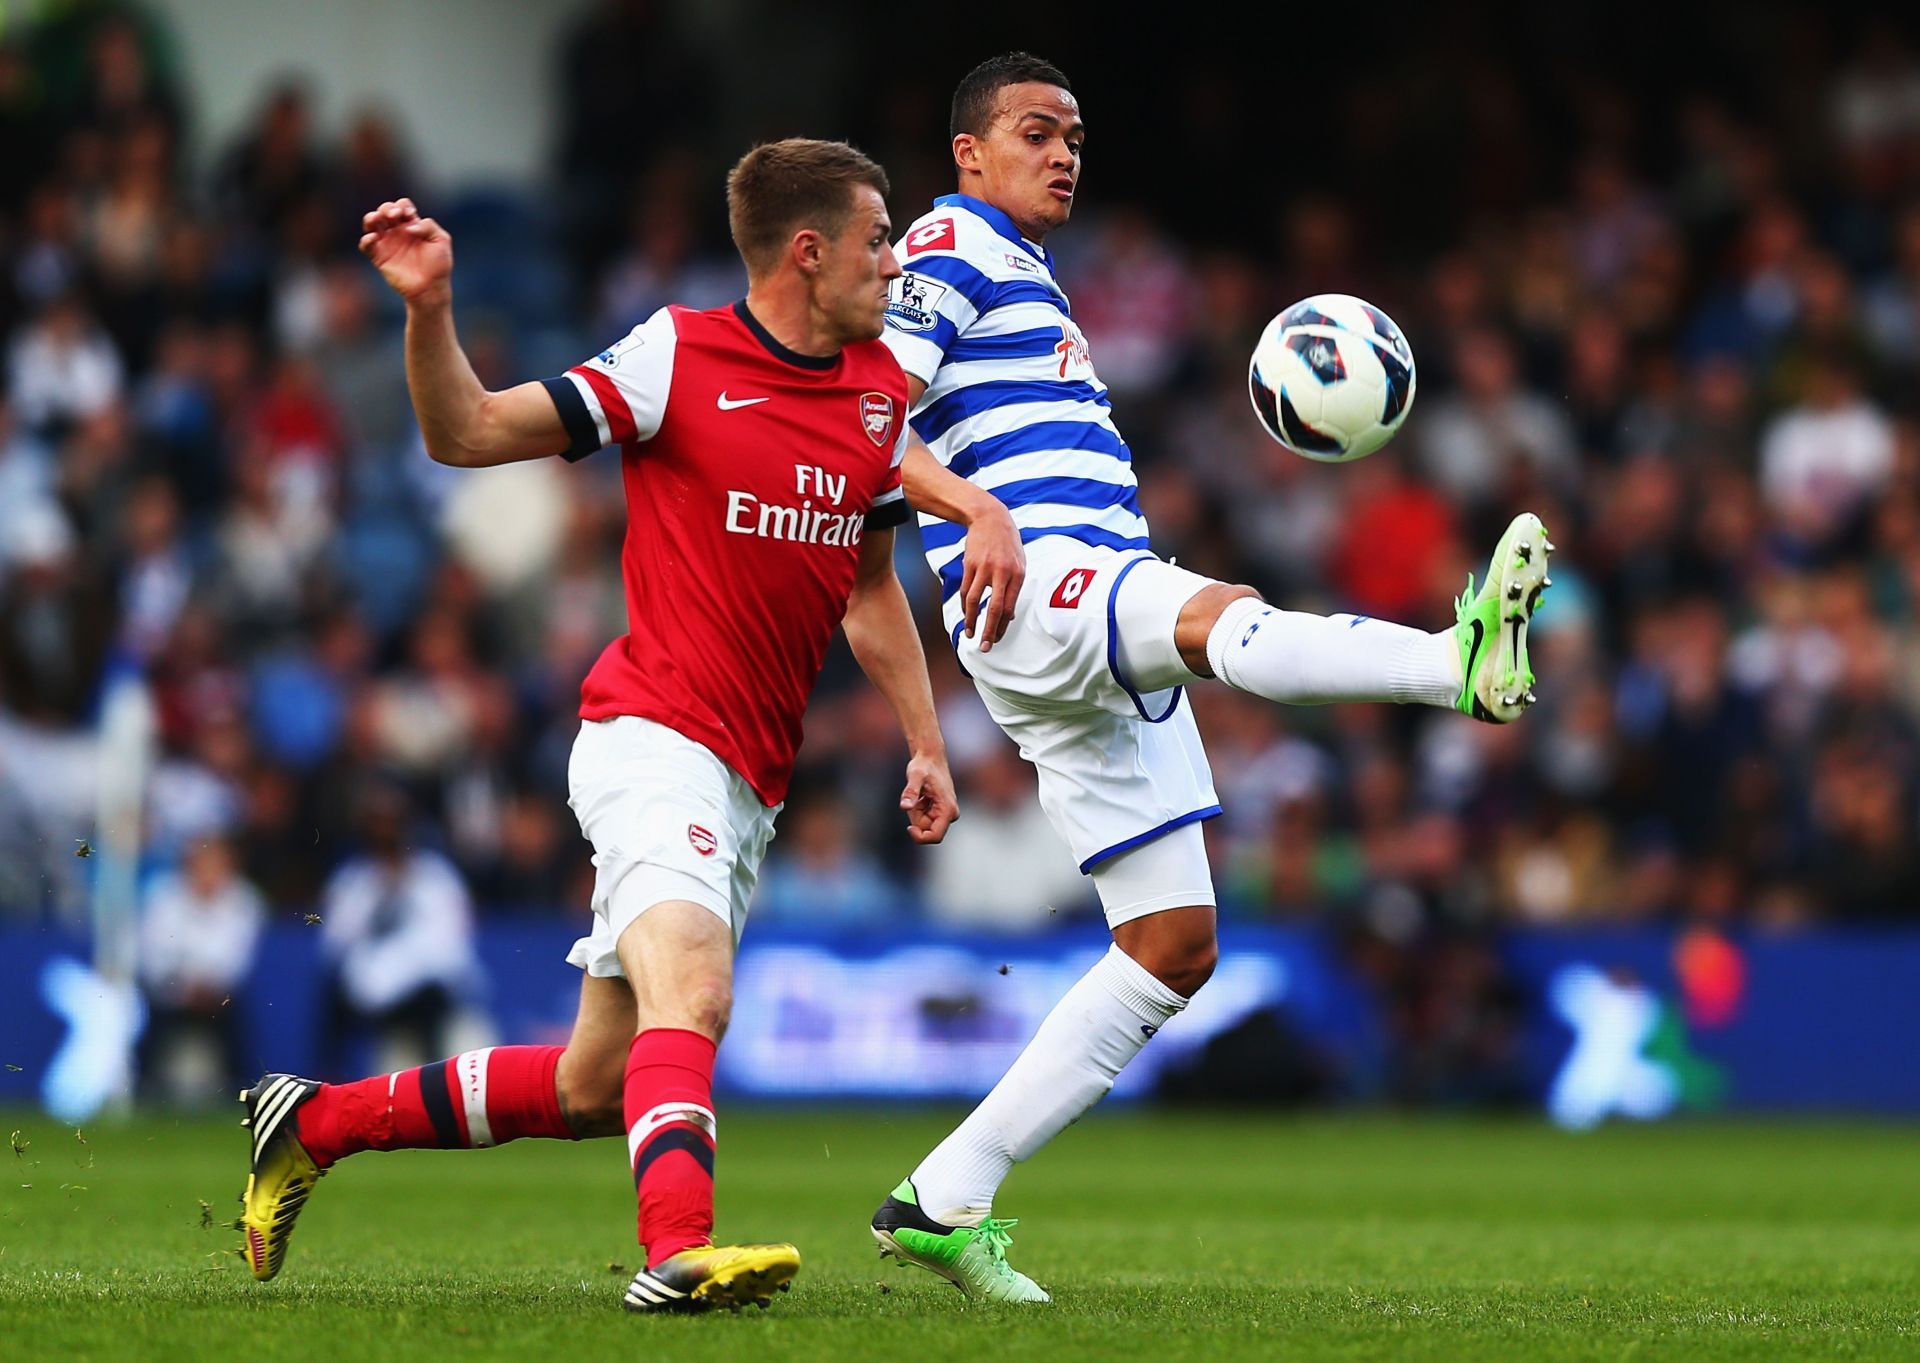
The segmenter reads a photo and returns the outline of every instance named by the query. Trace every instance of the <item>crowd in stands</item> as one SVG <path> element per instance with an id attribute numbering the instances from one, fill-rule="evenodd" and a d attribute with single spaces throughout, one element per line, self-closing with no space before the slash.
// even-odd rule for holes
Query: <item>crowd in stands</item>
<path id="1" fill-rule="evenodd" d="M 1291 608 L 1358 612 L 1438 629 L 1513 510 L 1538 510 L 1561 549 L 1535 635 L 1540 706 L 1511 728 L 1387 705 L 1283 710 L 1212 685 L 1192 692 L 1227 814 L 1209 826 L 1225 913 L 1246 918 L 1364 923 L 1390 938 L 1426 925 L 1668 920 L 1771 929 L 1920 916 L 1920 57 L 1892 31 L 1869 28 L 1791 102 L 1689 93 L 1659 133 L 1637 126 L 1630 91 L 1596 87 L 1564 146 L 1530 138 L 1518 87 L 1482 68 L 1453 170 L 1470 179 L 1385 228 L 1381 187 L 1355 179 L 1289 192 L 1237 236 L 1195 229 L 1190 207 L 1144 189 L 1149 151 L 1095 134 L 1075 221 L 1050 246 L 1135 460 L 1158 551 Z M 0 912 L 28 919 L 73 912 L 88 868 L 70 852 L 96 807 L 95 727 L 107 678 L 144 676 L 158 716 L 148 838 L 158 912 L 179 915 L 203 883 L 208 911 L 244 924 L 344 895 L 370 780 L 406 790 L 416 841 L 487 911 L 583 912 L 592 870 L 565 801 L 578 682 L 623 621 L 617 455 L 472 473 L 435 466 L 422 451 L 404 386 L 396 303 L 354 249 L 361 212 L 406 192 L 453 231 L 463 341 L 490 387 L 548 375 L 600 349 L 666 301 L 716 306 L 745 292 L 718 210 L 729 149 L 702 144 L 697 53 L 665 61 L 655 28 L 616 5 L 589 12 L 563 52 L 565 210 L 545 210 L 536 186 L 442 186 L 378 109 L 323 129 L 297 80 L 270 90 L 240 138 L 190 154 L 193 108 L 161 30 L 135 12 L 91 7 L 0 42 Z M 794 796 L 767 864 L 756 920 L 870 925 L 909 917 L 1021 933 L 1098 911 L 1036 805 L 1030 773 L 986 717 L 940 636 L 931 583 L 903 532 L 900 564 L 918 598 L 964 813 L 946 847 L 912 848 L 893 809 L 904 755 L 889 710 L 838 650 L 814 702 Z M 1359 293 L 1396 317 L 1419 359 L 1419 397 L 1397 441 L 1354 466 L 1313 466 L 1263 435 L 1245 397 L 1245 360 L 1264 321 L 1301 295 Z M 945 183 L 943 96 L 894 92 L 849 125 L 893 171 L 898 223 Z M 1171 119 L 1203 134 L 1221 116 L 1198 78 Z M 1418 122 L 1420 88 L 1409 85 L 1380 116 Z"/>

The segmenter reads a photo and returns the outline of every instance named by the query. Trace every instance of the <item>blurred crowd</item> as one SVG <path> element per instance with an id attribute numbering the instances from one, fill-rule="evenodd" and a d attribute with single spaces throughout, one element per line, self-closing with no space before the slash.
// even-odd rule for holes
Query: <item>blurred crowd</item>
<path id="1" fill-rule="evenodd" d="M 1234 233 L 1198 228 L 1092 107 L 1085 204 L 1051 246 L 1132 450 L 1159 552 L 1293 608 L 1360 612 L 1439 629 L 1513 510 L 1538 510 L 1561 548 L 1534 649 L 1541 705 L 1515 727 L 1381 705 L 1282 710 L 1215 686 L 1192 693 L 1227 814 L 1208 826 L 1228 915 L 1359 924 L 1388 941 L 1430 926 L 1671 918 L 1735 927 L 1920 918 L 1920 403 L 1920 57 L 1893 29 L 1871 28 L 1776 100 L 1702 86 L 1661 129 L 1638 125 L 1632 91 L 1591 83 L 1563 141 L 1529 141 L 1524 92 L 1496 67 L 1477 70 L 1450 191 L 1387 223 L 1375 124 L 1353 124 L 1355 178 L 1298 187 Z M 452 230 L 463 341 L 490 387 L 559 372 L 670 301 L 709 307 L 744 293 L 717 186 L 734 149 L 704 144 L 702 61 L 643 6 L 588 11 L 561 51 L 563 206 L 545 206 L 537 186 L 441 186 L 378 108 L 322 129 L 311 90 L 292 80 L 267 92 L 241 137 L 190 156 L 192 107 L 163 31 L 138 11 L 85 5 L 0 45 L 0 912 L 33 920 L 80 904 L 88 866 L 70 853 L 96 810 L 99 704 L 109 678 L 144 677 L 159 724 L 147 839 L 157 914 L 196 899 L 230 925 L 342 901 L 375 812 L 406 846 L 433 850 L 434 903 L 579 914 L 592 872 L 565 800 L 579 680 L 624 621 L 618 562 L 625 517 L 615 457 L 454 472 L 425 458 L 405 395 L 396 304 L 354 250 L 361 212 L 405 192 Z M 889 710 L 837 649 L 815 701 L 794 793 L 766 868 L 756 919 L 860 926 L 910 917 L 1018 933 L 1098 911 L 1035 803 L 1031 774 L 986 717 L 939 635 L 932 586 L 904 533 L 900 566 L 917 596 L 965 815 L 943 848 L 911 848 L 894 807 L 904 757 Z M 1263 436 L 1245 398 L 1245 362 L 1263 322 L 1295 298 L 1330 290 L 1367 296 L 1399 320 L 1419 359 L 1419 396 L 1401 435 L 1354 466 L 1312 466 Z M 892 86 L 849 125 L 892 171 L 902 223 L 946 183 L 943 92 Z M 1196 75 L 1176 116 L 1202 132 L 1225 114 Z M 1422 87 L 1410 81 L 1382 117 L 1420 123 Z"/>

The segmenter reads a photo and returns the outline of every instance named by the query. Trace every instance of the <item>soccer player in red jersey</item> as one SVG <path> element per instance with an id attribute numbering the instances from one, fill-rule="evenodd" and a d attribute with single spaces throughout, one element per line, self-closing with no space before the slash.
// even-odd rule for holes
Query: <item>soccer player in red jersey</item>
<path id="1" fill-rule="evenodd" d="M 609 645 L 584 682 L 569 801 L 594 849 L 593 926 L 568 957 L 585 971 L 577 1020 L 567 1046 L 492 1047 L 412 1070 L 334 1086 L 274 1073 L 243 1095 L 254 1147 L 242 1227 L 255 1278 L 278 1273 L 295 1218 L 319 1177 L 342 1157 L 371 1148 L 481 1147 L 523 1137 L 627 1136 L 645 1262 L 623 1299 L 635 1311 L 765 1303 L 799 1268 L 792 1245 L 713 1246 L 713 1070 L 730 1007 L 733 953 L 800 742 L 802 713 L 835 626 L 843 625 L 857 661 L 895 709 L 912 753 L 900 802 L 916 842 L 937 842 L 958 813 L 917 631 L 893 566 L 894 527 L 906 517 L 898 466 L 906 443 L 907 381 L 880 337 L 889 281 L 897 277 L 881 167 L 845 144 L 794 139 L 755 148 L 728 178 L 730 228 L 750 274 L 747 298 L 711 312 L 666 307 L 612 347 L 557 378 L 490 393 L 477 380 L 454 334 L 449 235 L 405 198 L 366 214 L 361 248 L 405 301 L 407 381 L 427 447 L 437 461 L 470 468 L 620 446 L 630 521 L 622 557 L 630 632 Z"/>

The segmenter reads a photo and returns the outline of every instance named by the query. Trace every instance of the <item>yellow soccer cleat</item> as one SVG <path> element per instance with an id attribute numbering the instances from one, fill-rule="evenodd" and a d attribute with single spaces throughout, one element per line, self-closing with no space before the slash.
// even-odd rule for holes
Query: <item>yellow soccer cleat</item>
<path id="1" fill-rule="evenodd" d="M 318 1082 L 284 1074 L 269 1074 L 239 1096 L 248 1109 L 242 1126 L 250 1129 L 252 1137 L 250 1174 L 242 1201 L 245 1211 L 235 1227 L 244 1233 L 242 1252 L 256 1281 L 272 1280 L 281 1269 L 294 1223 L 323 1172 L 298 1138 L 294 1113 L 322 1088 Z"/>
<path id="2" fill-rule="evenodd" d="M 625 1308 L 633 1312 L 698 1311 L 722 1306 L 737 1312 L 749 1302 L 765 1309 L 774 1293 L 787 1291 L 800 1267 L 800 1255 L 791 1244 L 756 1244 L 752 1245 L 689 1248 L 670 1257 L 659 1265 L 636 1274 L 624 1297 Z"/>

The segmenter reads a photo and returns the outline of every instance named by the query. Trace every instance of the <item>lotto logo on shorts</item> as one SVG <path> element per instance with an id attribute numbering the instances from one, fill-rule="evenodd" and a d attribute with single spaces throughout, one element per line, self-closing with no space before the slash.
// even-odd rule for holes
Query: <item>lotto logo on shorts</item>
<path id="1" fill-rule="evenodd" d="M 712 832 L 698 824 L 690 824 L 688 828 L 688 838 L 691 845 L 697 853 L 704 857 L 713 855 L 717 847 L 717 840 Z"/>
<path id="2" fill-rule="evenodd" d="M 1050 603 L 1054 608 L 1077 608 L 1097 570 L 1090 568 L 1078 568 L 1067 574 L 1060 582 L 1053 593 Z"/>

